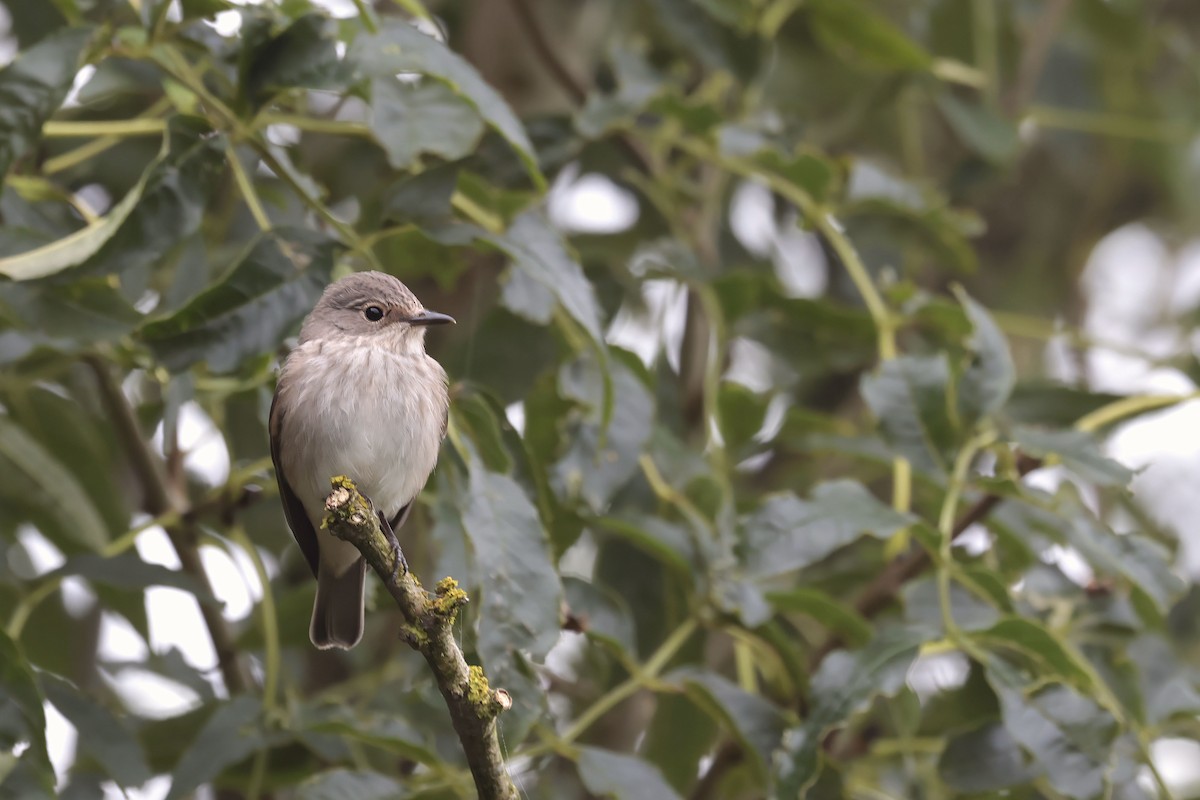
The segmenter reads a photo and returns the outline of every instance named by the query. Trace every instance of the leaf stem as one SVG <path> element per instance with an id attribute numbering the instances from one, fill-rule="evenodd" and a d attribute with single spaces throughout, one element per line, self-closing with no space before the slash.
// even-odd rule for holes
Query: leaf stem
<path id="1" fill-rule="evenodd" d="M 232 142 L 226 140 L 226 147 L 227 159 L 234 176 L 235 181 L 256 223 L 261 231 L 265 232 L 270 230 L 272 226 L 270 220 L 252 183 L 244 168 Z"/>
<path id="2" fill-rule="evenodd" d="M 163 133 L 167 128 L 167 120 L 158 118 L 135 118 L 124 120 L 100 121 L 47 121 L 42 128 L 43 137 L 52 138 L 112 136 L 120 138 L 142 135 L 155 135 Z"/>
<path id="3" fill-rule="evenodd" d="M 1106 405 L 1078 419 L 1074 426 L 1078 431 L 1093 432 L 1133 416 L 1150 411 L 1170 407 L 1200 398 L 1200 391 L 1186 395 L 1139 395 L 1122 398 Z"/>
<path id="4" fill-rule="evenodd" d="M 569 744 L 588 730 L 596 721 L 621 702 L 634 694 L 656 678 L 669 661 L 688 640 L 697 629 L 698 624 L 695 618 L 689 618 L 674 631 L 662 644 L 639 671 L 601 697 L 580 715 L 566 732 L 559 739 L 560 744 Z"/>
<path id="5" fill-rule="evenodd" d="M 264 667 L 263 706 L 268 715 L 277 708 L 281 668 L 281 653 L 280 636 L 277 611 L 275 607 L 270 578 L 260 554 L 257 548 L 247 535 L 242 525 L 238 523 L 231 526 L 229 536 L 246 554 L 252 563 L 262 589 L 262 598 L 260 602 L 264 640 Z"/>

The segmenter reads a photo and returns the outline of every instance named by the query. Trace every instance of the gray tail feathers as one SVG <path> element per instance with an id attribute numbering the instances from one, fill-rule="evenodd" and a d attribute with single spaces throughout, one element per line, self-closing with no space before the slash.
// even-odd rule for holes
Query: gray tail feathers
<path id="1" fill-rule="evenodd" d="M 337 575 L 322 561 L 318 567 L 317 588 L 310 628 L 310 639 L 313 645 L 320 649 L 350 649 L 361 640 L 364 628 L 364 589 L 366 565 L 364 559 L 360 558 L 342 574 Z"/>

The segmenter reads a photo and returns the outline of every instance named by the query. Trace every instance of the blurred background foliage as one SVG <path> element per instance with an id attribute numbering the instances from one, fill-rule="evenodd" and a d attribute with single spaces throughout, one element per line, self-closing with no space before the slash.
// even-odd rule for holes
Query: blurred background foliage
<path id="1" fill-rule="evenodd" d="M 1112 456 L 1110 435 L 1130 420 L 1191 398 L 1196 287 L 1148 262 L 1184 264 L 1200 229 L 1200 3 L 1175 0 L 366 0 L 237 5 L 221 0 L 7 0 L 0 123 L 0 796 L 472 798 L 473 789 L 442 702 L 383 594 L 370 605 L 367 640 L 350 654 L 314 652 L 305 637 L 313 585 L 274 498 L 265 425 L 278 360 L 325 283 L 348 270 L 384 269 L 460 324 L 428 341 L 453 381 L 451 431 L 439 466 L 401 538 L 417 575 L 459 577 L 474 598 L 459 633 L 468 657 L 517 700 L 500 725 L 513 773 L 526 798 L 1200 798 L 1195 514 L 1167 513 L 1195 490 L 1174 472 L 1158 493 Z M 1113 378 L 1112 356 L 1169 380 Z M 1117 259 L 1102 300 L 1097 257 Z"/>

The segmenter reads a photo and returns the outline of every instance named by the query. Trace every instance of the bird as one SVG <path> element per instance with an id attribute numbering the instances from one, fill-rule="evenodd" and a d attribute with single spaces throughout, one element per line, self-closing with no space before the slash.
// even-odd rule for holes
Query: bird
<path id="1" fill-rule="evenodd" d="M 453 317 L 426 309 L 402 281 L 381 271 L 353 273 L 328 285 L 301 325 L 298 343 L 281 365 L 269 417 L 270 448 L 286 522 L 318 582 L 308 637 L 317 649 L 350 649 L 361 640 L 364 627 L 365 561 L 356 547 L 321 528 L 332 476 L 347 475 L 376 508 L 385 532 L 399 548 L 392 532 L 399 530 L 435 466 L 448 423 L 449 401 L 447 372 L 424 350 L 427 326 L 454 323 Z"/>

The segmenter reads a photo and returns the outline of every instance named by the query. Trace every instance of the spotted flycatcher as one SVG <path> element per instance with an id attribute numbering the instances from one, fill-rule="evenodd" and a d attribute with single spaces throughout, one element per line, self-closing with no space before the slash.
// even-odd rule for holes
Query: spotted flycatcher
<path id="1" fill-rule="evenodd" d="M 364 585 L 366 565 L 357 548 L 321 528 L 331 477 L 346 474 L 375 505 L 385 529 L 398 530 L 434 467 L 446 428 L 449 403 L 446 372 L 424 349 L 425 326 L 454 322 L 450 316 L 426 310 L 401 281 L 381 272 L 356 273 L 329 285 L 302 325 L 298 344 L 282 366 L 272 405 L 269 424 L 272 455 L 287 523 L 318 581 L 309 637 L 317 648 L 351 648 L 361 640 L 364 624 Z"/>

